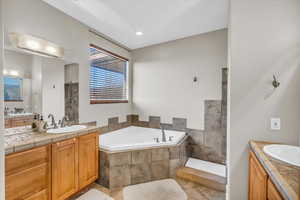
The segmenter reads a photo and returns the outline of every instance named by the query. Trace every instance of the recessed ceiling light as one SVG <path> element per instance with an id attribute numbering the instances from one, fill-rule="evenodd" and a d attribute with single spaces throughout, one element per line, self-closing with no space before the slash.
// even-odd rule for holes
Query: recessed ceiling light
<path id="1" fill-rule="evenodd" d="M 143 35 L 143 32 L 139 31 L 135 33 L 137 34 L 135 35 L 139 36 Z"/>

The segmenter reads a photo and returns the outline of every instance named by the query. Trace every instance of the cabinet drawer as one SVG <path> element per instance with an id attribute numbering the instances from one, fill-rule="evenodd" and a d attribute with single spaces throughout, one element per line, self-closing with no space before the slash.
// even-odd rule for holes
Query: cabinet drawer
<path id="1" fill-rule="evenodd" d="M 49 164 L 46 163 L 39 165 L 26 170 L 22 171 L 18 173 L 6 176 L 6 200 L 26 199 L 31 197 L 44 190 L 48 190 L 49 178 L 48 169 L 48 165 Z"/>
<path id="2" fill-rule="evenodd" d="M 50 146 L 42 146 L 44 147 L 39 147 L 34 149 L 23 152 L 18 153 L 6 156 L 5 165 L 6 176 L 7 175 L 8 175 L 19 172 L 26 169 L 30 168 L 34 166 L 49 162 L 50 152 Z"/>

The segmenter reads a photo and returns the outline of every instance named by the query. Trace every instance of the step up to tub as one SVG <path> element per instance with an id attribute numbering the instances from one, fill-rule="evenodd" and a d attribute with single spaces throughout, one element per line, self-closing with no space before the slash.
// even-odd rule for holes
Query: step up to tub
<path id="1" fill-rule="evenodd" d="M 226 189 L 226 167 L 223 165 L 205 161 L 197 159 L 191 158 L 189 158 L 185 166 L 177 170 L 177 177 L 185 179 L 205 186 L 213 189 L 221 191 L 225 191 Z"/>

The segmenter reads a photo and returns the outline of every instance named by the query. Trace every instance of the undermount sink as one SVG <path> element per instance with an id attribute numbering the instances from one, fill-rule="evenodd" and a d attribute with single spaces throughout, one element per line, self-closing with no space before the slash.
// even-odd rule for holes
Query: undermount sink
<path id="1" fill-rule="evenodd" d="M 295 146 L 275 144 L 273 145 L 268 145 L 264 146 L 263 151 L 270 156 L 278 160 L 300 167 L 300 147 L 296 146 Z"/>
<path id="2" fill-rule="evenodd" d="M 55 129 L 51 129 L 47 130 L 47 133 L 52 134 L 56 134 L 65 133 L 77 131 L 87 128 L 87 126 L 81 125 L 74 125 L 72 126 L 64 127 Z"/>

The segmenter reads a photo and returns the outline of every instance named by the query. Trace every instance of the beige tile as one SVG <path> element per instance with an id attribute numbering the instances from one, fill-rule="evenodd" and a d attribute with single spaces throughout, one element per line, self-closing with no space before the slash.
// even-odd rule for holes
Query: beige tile
<path id="1" fill-rule="evenodd" d="M 169 176 L 169 161 L 167 160 L 165 161 L 156 161 L 152 162 L 151 167 L 151 179 L 154 180 L 162 179 L 170 177 Z"/>
<path id="2" fill-rule="evenodd" d="M 109 181 L 110 189 L 115 189 L 129 185 L 130 185 L 131 181 L 130 174 L 130 169 L 129 165 L 123 165 L 121 166 L 115 166 L 110 168 L 110 179 Z"/>
<path id="3" fill-rule="evenodd" d="M 149 127 L 152 128 L 160 128 L 160 123 L 161 121 L 159 116 L 149 116 Z"/>
<path id="4" fill-rule="evenodd" d="M 169 149 L 170 157 L 169 155 L 170 158 L 168 159 L 179 159 L 180 147 L 178 146 L 174 147 L 170 147 Z"/>
<path id="5" fill-rule="evenodd" d="M 151 150 L 144 150 L 140 151 L 133 151 L 132 154 L 132 164 L 138 164 L 147 163 L 151 163 Z"/>
<path id="6" fill-rule="evenodd" d="M 183 166 L 183 165 L 180 159 L 173 159 L 169 161 L 169 173 L 170 177 L 172 177 L 176 176 L 176 170 L 181 167 Z"/>
<path id="7" fill-rule="evenodd" d="M 156 161 L 169 160 L 169 150 L 166 148 L 156 148 L 158 149 L 154 149 L 150 150 L 152 151 L 152 161 Z"/>
<path id="8" fill-rule="evenodd" d="M 131 184 L 136 184 L 150 181 L 151 179 L 151 173 L 150 168 L 151 164 L 147 163 L 145 163 L 143 164 L 132 165 L 131 168 Z"/>
<path id="9" fill-rule="evenodd" d="M 131 152 L 125 152 L 123 153 L 117 153 L 109 154 L 109 163 L 110 167 L 122 165 L 130 165 L 131 163 Z"/>
<path id="10" fill-rule="evenodd" d="M 183 118 L 173 118 L 173 129 L 177 130 L 181 130 L 182 131 L 186 129 L 187 127 L 187 119 Z"/>

